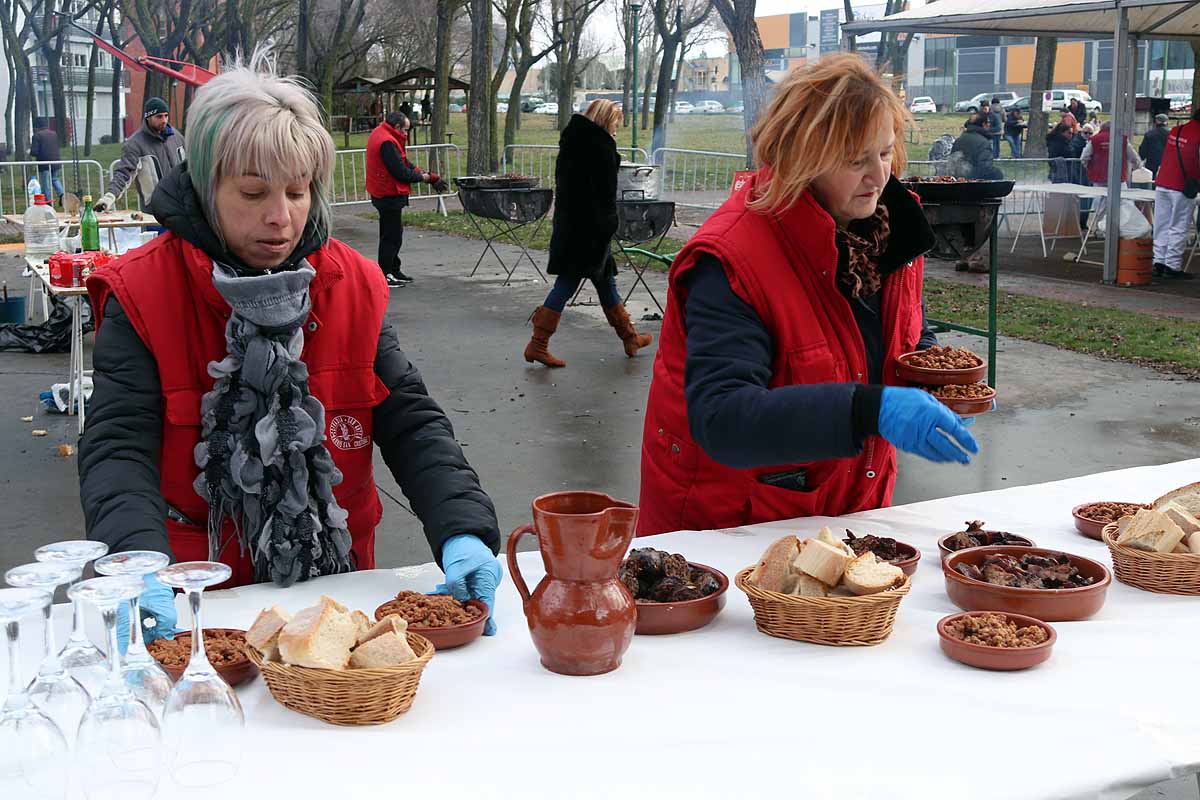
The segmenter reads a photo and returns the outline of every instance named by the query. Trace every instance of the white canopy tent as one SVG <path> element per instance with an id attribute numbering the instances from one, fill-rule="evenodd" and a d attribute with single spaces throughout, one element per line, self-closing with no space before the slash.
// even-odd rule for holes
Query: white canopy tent
<path id="1" fill-rule="evenodd" d="M 1113 39 L 1112 141 L 1117 142 L 1130 128 L 1135 90 L 1138 39 L 1187 39 L 1200 37 L 1200 0 L 1185 2 L 1164 0 L 947 0 L 939 1 L 879 19 L 845 24 L 842 31 L 855 34 L 878 31 L 1021 36 L 1050 36 Z M 1108 213 L 1103 280 L 1111 284 L 1116 279 L 1120 214 Z M 1109 176 L 1120 176 L 1123 147 L 1110 147 Z M 1122 185 L 1119 180 L 1109 180 L 1107 207 L 1119 208 Z"/>

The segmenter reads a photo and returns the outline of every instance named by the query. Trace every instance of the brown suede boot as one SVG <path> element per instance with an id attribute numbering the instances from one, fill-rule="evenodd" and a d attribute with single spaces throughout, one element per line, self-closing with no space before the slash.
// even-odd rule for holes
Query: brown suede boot
<path id="1" fill-rule="evenodd" d="M 629 357 L 634 357 L 640 349 L 649 345 L 653 341 L 653 336 L 649 334 L 641 334 L 637 333 L 629 316 L 622 304 L 618 304 L 605 310 L 605 314 L 609 323 L 623 342 L 625 354 Z"/>
<path id="2" fill-rule="evenodd" d="M 566 362 L 555 357 L 549 352 L 548 345 L 550 338 L 556 331 L 561 314 L 543 306 L 538 306 L 530 317 L 534 328 L 531 339 L 524 349 L 524 359 L 531 363 L 537 361 L 550 368 L 566 367 Z"/>

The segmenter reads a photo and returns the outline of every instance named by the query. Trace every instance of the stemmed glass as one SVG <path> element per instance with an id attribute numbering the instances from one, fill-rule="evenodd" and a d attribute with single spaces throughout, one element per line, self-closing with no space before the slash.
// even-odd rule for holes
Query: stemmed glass
<path id="1" fill-rule="evenodd" d="M 192 619 L 191 657 L 185 671 L 171 690 L 163 717 L 164 734 L 172 764 L 172 777 L 182 787 L 206 787 L 225 782 L 235 776 L 241 764 L 241 742 L 244 729 L 244 715 L 236 693 L 208 662 L 203 640 L 200 609 L 203 588 L 229 580 L 232 572 L 230 567 L 219 562 L 195 561 L 174 564 L 159 571 L 158 578 L 164 584 L 182 589 L 187 593 Z"/>
<path id="2" fill-rule="evenodd" d="M 46 593 L 51 601 L 44 606 L 44 655 L 35 678 L 26 691 L 28 697 L 53 719 L 69 742 L 73 741 L 81 718 L 90 700 L 88 693 L 79 682 L 72 677 L 63 666 L 56 649 L 52 616 L 53 595 L 58 586 L 73 582 L 79 577 L 80 568 L 69 564 L 35 562 L 10 569 L 4 577 L 9 586 L 41 590 Z"/>
<path id="3" fill-rule="evenodd" d="M 64 765 L 69 752 L 67 743 L 56 723 L 30 701 L 20 677 L 18 647 L 21 619 L 41 611 L 52 604 L 50 596 L 40 589 L 12 588 L 0 590 L 0 623 L 4 624 L 7 636 L 9 672 L 9 689 L 0 717 L 0 797 L 16 800 L 30 800 L 65 796 L 66 786 Z"/>
<path id="4" fill-rule="evenodd" d="M 86 689 L 91 697 L 96 696 L 105 679 L 105 655 L 87 639 L 84 622 L 83 604 L 73 601 L 73 621 L 71 633 L 60 654 L 63 667 Z M 68 540 L 42 546 L 35 551 L 35 559 L 40 562 L 66 563 L 78 567 L 81 572 L 88 563 L 106 554 L 109 546 L 101 542 L 86 540 Z"/>
<path id="5" fill-rule="evenodd" d="M 130 638 L 122 669 L 125 682 L 142 701 L 160 718 L 171 687 L 171 680 L 169 676 L 149 653 L 143 641 L 139 597 L 129 599 Z M 111 554 L 98 559 L 93 566 L 97 574 L 135 577 L 142 579 L 145 575 L 155 573 L 169 563 L 170 558 L 161 552 L 140 550 Z"/>
<path id="6" fill-rule="evenodd" d="M 110 655 L 108 676 L 98 696 L 93 699 L 81 721 L 76 742 L 76 758 L 85 793 L 90 799 L 136 800 L 153 797 L 158 784 L 161 756 L 161 735 L 157 719 L 147 706 L 135 696 L 123 679 L 116 627 L 117 610 L 120 604 L 140 595 L 145 587 L 141 579 L 126 576 L 93 578 L 73 585 L 67 592 L 73 601 L 88 603 L 97 607 L 103 619 Z"/>

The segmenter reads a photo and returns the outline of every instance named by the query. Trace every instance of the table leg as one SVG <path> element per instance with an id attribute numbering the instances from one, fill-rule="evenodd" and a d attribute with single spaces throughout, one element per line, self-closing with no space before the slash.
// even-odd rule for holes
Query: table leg
<path id="1" fill-rule="evenodd" d="M 628 255 L 622 252 L 626 264 L 635 272 L 636 277 L 635 281 L 623 299 L 623 304 L 627 304 L 629 299 L 637 287 L 639 283 L 645 288 L 659 310 L 660 314 L 665 315 L 665 310 L 644 279 L 643 272 L 649 268 L 649 264 L 644 264 L 640 270 Z"/>
<path id="2" fill-rule="evenodd" d="M 989 288 L 988 311 L 988 385 L 994 389 L 996 385 L 997 306 L 998 268 L 997 245 L 998 235 L 997 226 L 993 224 L 989 240 Z"/>

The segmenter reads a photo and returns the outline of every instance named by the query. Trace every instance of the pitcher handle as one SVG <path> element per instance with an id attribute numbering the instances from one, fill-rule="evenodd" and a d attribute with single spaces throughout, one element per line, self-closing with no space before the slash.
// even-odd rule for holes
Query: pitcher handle
<path id="1" fill-rule="evenodd" d="M 516 556 L 517 552 L 517 544 L 522 537 L 528 534 L 536 534 L 535 526 L 529 522 L 518 527 L 511 533 L 507 543 L 507 562 L 512 580 L 524 602 L 528 602 L 531 596 L 526 583 L 518 567 Z"/>

